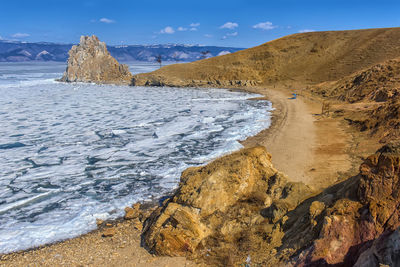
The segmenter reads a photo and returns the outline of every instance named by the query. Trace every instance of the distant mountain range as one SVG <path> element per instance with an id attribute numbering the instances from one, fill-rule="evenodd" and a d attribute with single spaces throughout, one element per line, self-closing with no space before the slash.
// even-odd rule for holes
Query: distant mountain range
<path id="1" fill-rule="evenodd" d="M 182 61 L 186 62 L 232 53 L 244 49 L 242 48 L 191 45 L 171 44 L 165 45 L 134 45 L 108 46 L 109 53 L 119 61 L 141 61 L 154 62 L 157 56 L 161 55 L 163 61 Z M 0 40 L 0 62 L 12 62 L 35 61 L 66 61 L 68 57 L 68 52 L 73 44 L 62 44 L 42 42 L 38 43 L 32 43 Z"/>

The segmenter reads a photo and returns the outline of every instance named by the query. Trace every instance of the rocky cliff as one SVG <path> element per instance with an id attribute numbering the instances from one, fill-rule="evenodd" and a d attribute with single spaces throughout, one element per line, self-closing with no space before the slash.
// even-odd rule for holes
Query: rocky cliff
<path id="1" fill-rule="evenodd" d="M 272 167 L 271 157 L 263 147 L 245 149 L 219 159 L 203 167 L 190 168 L 182 173 L 181 181 L 178 191 L 147 219 L 143 233 L 144 244 L 151 251 L 160 255 L 182 255 L 197 259 L 212 266 L 241 266 L 247 262 L 255 266 L 354 266 L 378 266 L 384 264 L 399 266 L 400 262 L 398 245 L 400 221 L 400 143 L 391 143 L 384 146 L 365 160 L 361 166 L 359 174 L 331 187 L 316 195 L 305 184 L 288 182 L 287 177 Z"/>
<path id="2" fill-rule="evenodd" d="M 74 45 L 69 52 L 68 66 L 61 80 L 67 82 L 88 82 L 114 84 L 124 84 L 128 85 L 131 84 L 132 76 L 127 65 L 119 64 L 116 59 L 113 58 L 108 51 L 104 42 L 100 42 L 98 38 L 94 36 L 82 36 L 79 45 Z"/>

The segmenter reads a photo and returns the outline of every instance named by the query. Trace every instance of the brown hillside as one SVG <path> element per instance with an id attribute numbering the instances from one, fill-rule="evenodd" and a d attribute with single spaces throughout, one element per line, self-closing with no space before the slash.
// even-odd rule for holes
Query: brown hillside
<path id="1" fill-rule="evenodd" d="M 377 64 L 333 82 L 325 82 L 312 87 L 312 93 L 319 94 L 326 97 L 332 97 L 342 101 L 353 103 L 363 101 L 385 102 L 386 101 L 397 95 L 400 88 L 400 58 L 390 60 Z"/>
<path id="2" fill-rule="evenodd" d="M 337 105 L 341 110 L 345 112 L 344 116 L 347 121 L 356 126 L 362 131 L 366 131 L 372 136 L 376 136 L 380 142 L 385 143 L 395 138 L 400 138 L 400 58 L 388 60 L 333 82 L 325 82 L 311 87 L 311 92 L 315 94 L 344 102 L 347 104 Z"/>
<path id="3" fill-rule="evenodd" d="M 259 46 L 234 53 L 191 63 L 170 65 L 148 74 L 136 75 L 133 81 L 134 85 L 201 86 L 208 86 L 225 87 L 229 86 L 238 87 L 277 84 L 316 84 L 328 81 L 334 81 L 386 60 L 395 58 L 400 56 L 400 28 L 386 28 L 382 29 L 376 29 L 303 33 L 290 35 L 264 44 Z"/>

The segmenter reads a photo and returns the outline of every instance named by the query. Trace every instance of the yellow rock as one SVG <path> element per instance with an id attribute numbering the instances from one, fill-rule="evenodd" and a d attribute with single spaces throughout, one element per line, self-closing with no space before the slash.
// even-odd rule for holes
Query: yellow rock
<path id="1" fill-rule="evenodd" d="M 103 231 L 102 236 L 105 237 L 111 237 L 115 235 L 116 234 L 116 230 L 113 228 L 107 228 Z"/>

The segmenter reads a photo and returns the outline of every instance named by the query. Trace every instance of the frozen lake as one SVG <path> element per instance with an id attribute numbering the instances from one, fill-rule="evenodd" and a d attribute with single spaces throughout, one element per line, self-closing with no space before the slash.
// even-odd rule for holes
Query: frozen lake
<path id="1" fill-rule="evenodd" d="M 10 252 L 76 236 L 96 228 L 96 218 L 107 219 L 123 215 L 123 208 L 137 201 L 153 199 L 169 193 L 178 186 L 181 171 L 188 167 L 203 164 L 221 155 L 242 148 L 238 142 L 270 126 L 270 115 L 271 107 L 268 101 L 252 101 L 247 99 L 257 95 L 218 89 L 168 88 L 152 88 L 83 84 L 67 84 L 55 82 L 54 78 L 61 77 L 66 64 L 54 63 L 0 63 L 0 253 Z M 159 67 L 151 63 L 133 63 L 130 70 L 135 73 L 150 71 Z"/>

